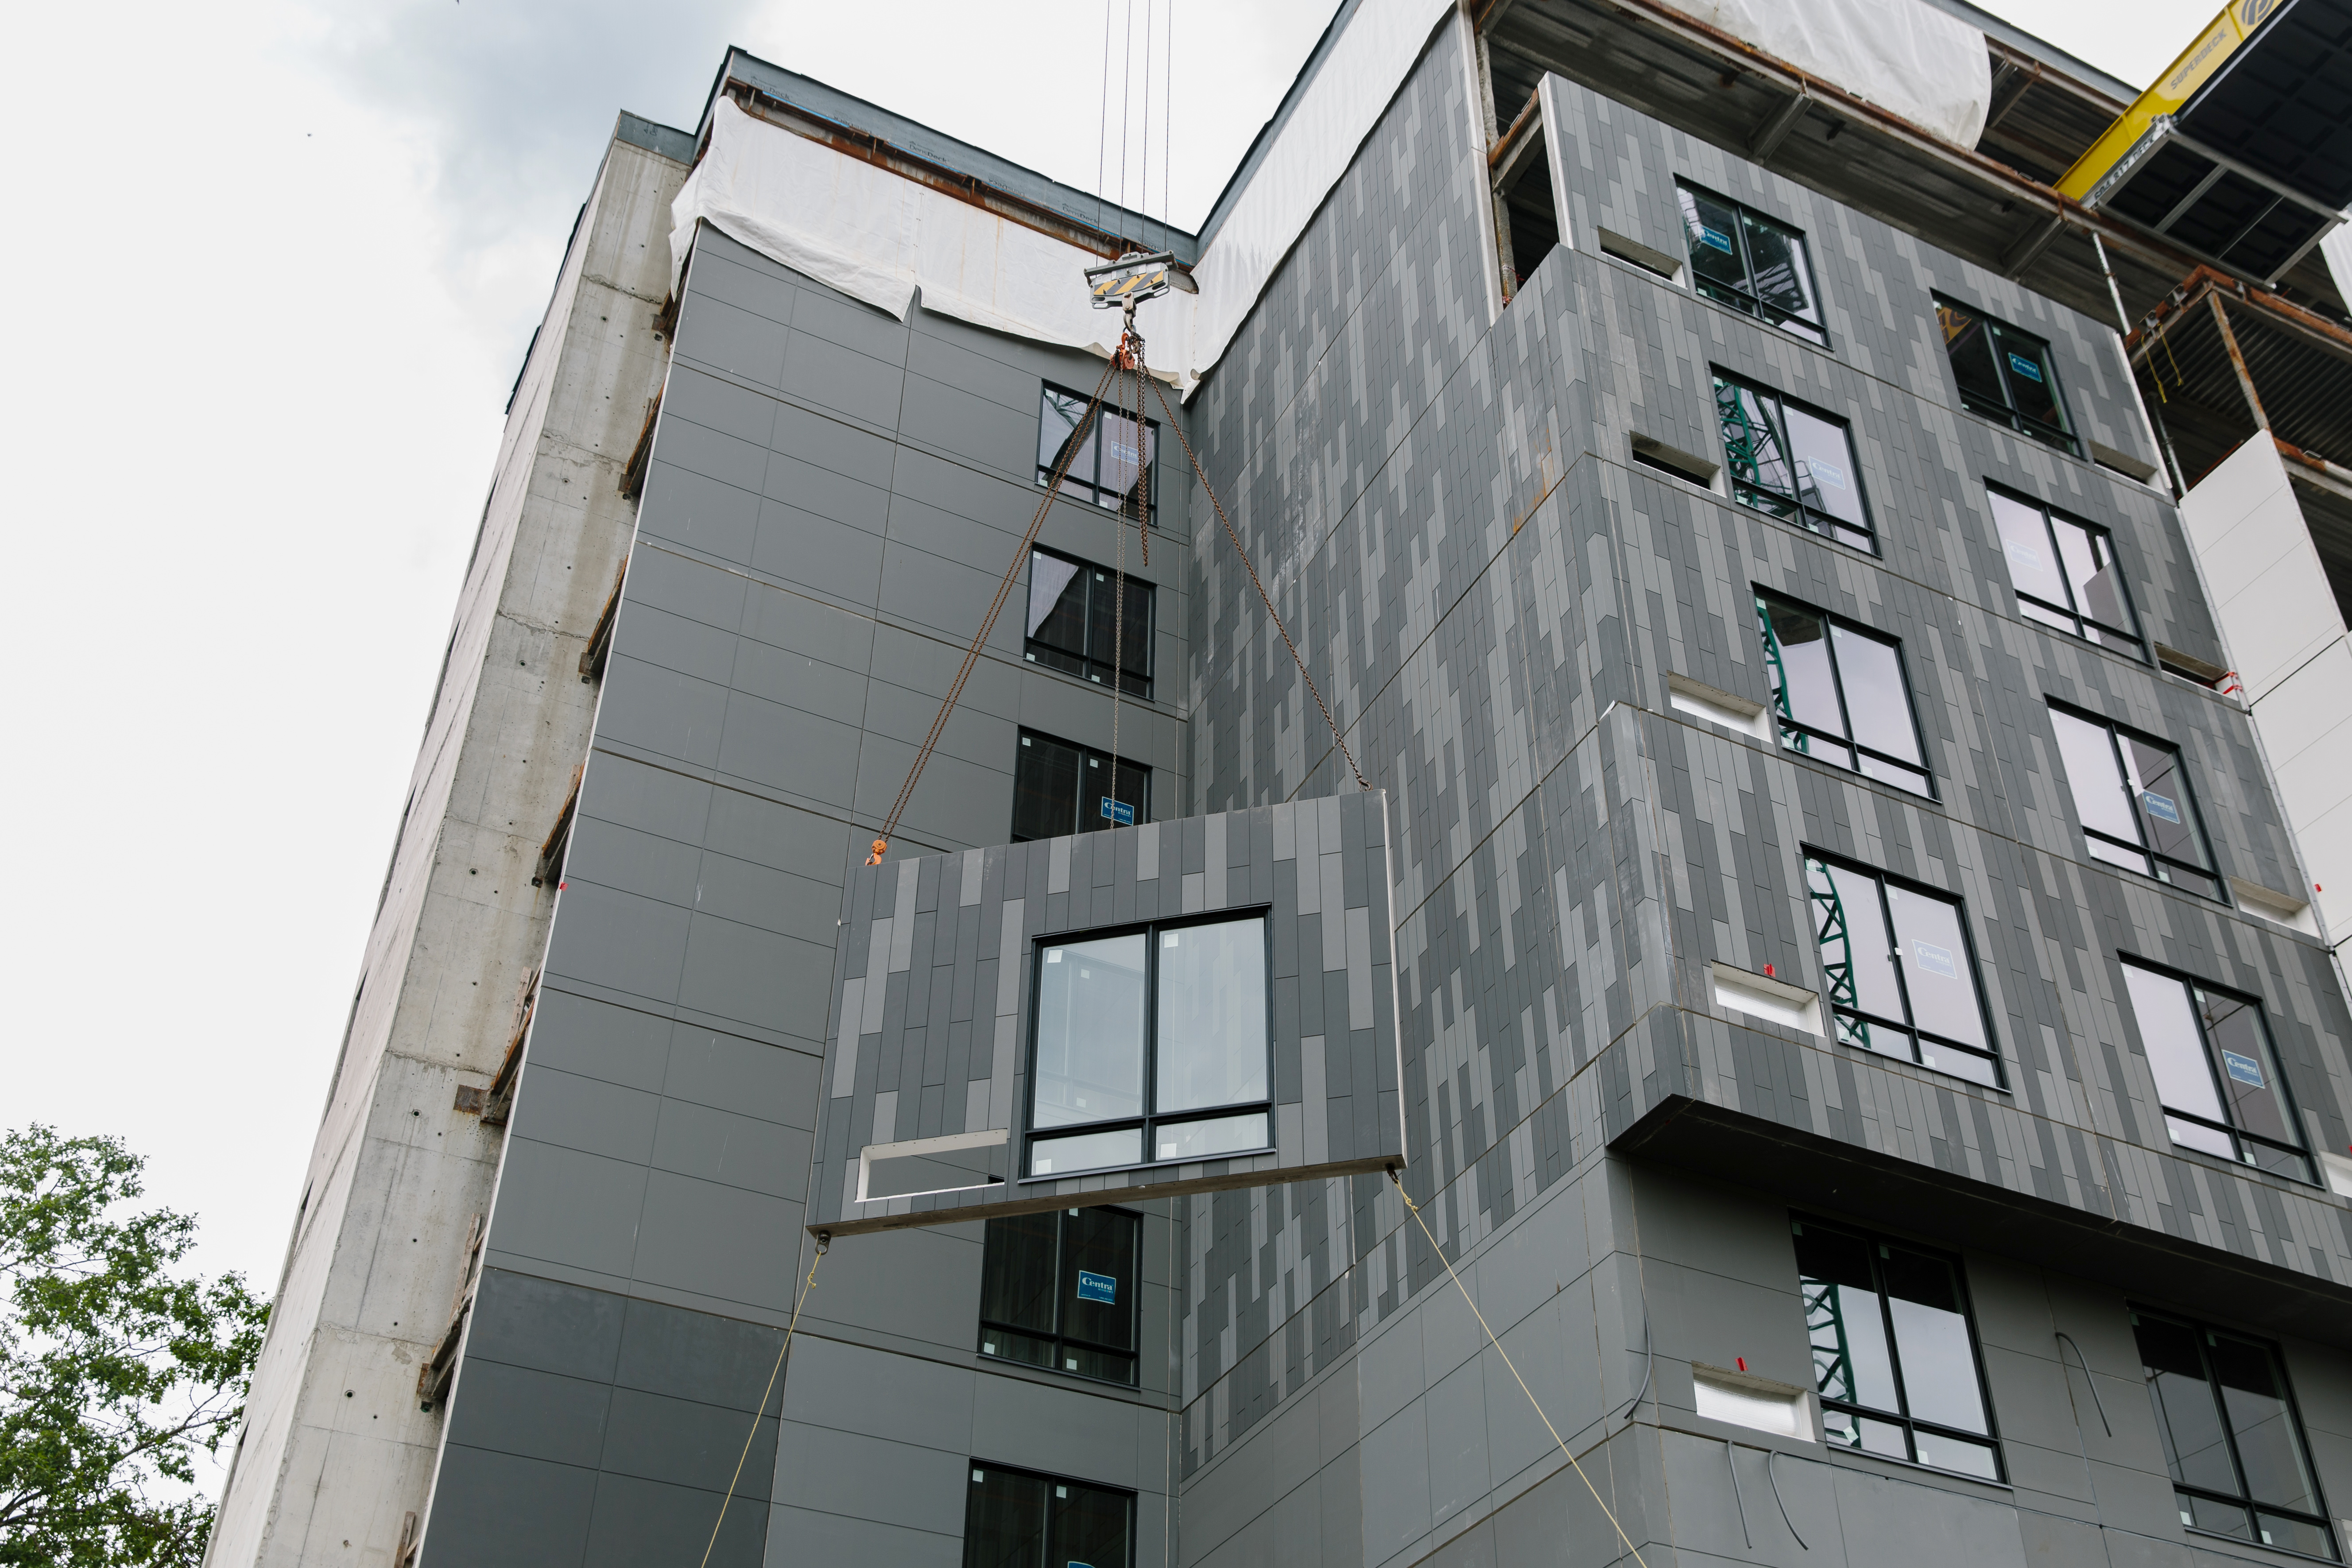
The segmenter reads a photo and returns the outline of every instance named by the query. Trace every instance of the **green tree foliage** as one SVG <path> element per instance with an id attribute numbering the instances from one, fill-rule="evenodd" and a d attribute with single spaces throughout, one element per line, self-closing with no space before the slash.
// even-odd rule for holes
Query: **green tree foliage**
<path id="1" fill-rule="evenodd" d="M 194 1220 L 164 1209 L 137 1211 L 143 1160 L 111 1137 L 70 1138 L 40 1124 L 0 1134 L 0 1563 L 82 1568 L 199 1563 L 214 1510 L 194 1490 L 194 1453 L 213 1453 L 238 1424 L 268 1310 L 236 1274 L 212 1280 L 174 1277 L 172 1270 L 195 1245 Z"/>

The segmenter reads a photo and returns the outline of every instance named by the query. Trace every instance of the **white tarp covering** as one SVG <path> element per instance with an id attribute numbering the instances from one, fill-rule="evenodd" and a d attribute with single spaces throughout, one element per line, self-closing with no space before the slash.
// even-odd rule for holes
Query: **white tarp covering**
<path id="1" fill-rule="evenodd" d="M 1990 97 L 1990 67 L 1982 32 L 1920 0 L 1667 0 L 1692 16 L 1754 45 L 1789 66 L 1828 81 L 1963 148 L 1974 148 L 1984 129 Z"/>
<path id="2" fill-rule="evenodd" d="M 997 331 L 1108 354 L 1118 337 L 1120 314 L 1092 309 L 1083 270 L 1101 259 L 1043 233 L 781 128 L 758 121 L 723 96 L 715 104 L 709 148 L 674 202 L 671 243 L 674 289 L 698 218 L 795 270 L 903 320 L 919 286 L 925 308 Z M 1140 306 L 1137 316 L 1156 367 L 1165 370 L 1189 338 L 1195 300 L 1177 293 Z"/>

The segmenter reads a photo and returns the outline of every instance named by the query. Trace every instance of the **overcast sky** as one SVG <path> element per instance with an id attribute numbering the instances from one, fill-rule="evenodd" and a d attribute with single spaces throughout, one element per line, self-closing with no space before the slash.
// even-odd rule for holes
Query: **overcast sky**
<path id="1" fill-rule="evenodd" d="M 0 637 L 15 676 L 0 794 L 6 822 L 0 1122 L 119 1133 L 151 1158 L 150 1195 L 202 1216 L 206 1268 L 241 1269 L 272 1290 L 489 474 L 506 399 L 618 109 L 691 127 L 730 42 L 1083 187 L 1095 185 L 1104 47 L 1104 0 L 897 0 L 890 5 L 614 0 L 228 0 L 228 4 L 12 7 L 0 68 L 25 157 L 0 253 L 16 344 L 0 383 L 9 447 L 8 562 Z M 1150 206 L 1195 225 L 1328 19 L 1328 5 L 1173 0 L 1173 204 L 1160 189 L 1162 84 L 1155 79 Z M 2147 81 L 2209 17 L 2210 0 L 2046 0 L 2021 22 L 2132 83 Z"/>

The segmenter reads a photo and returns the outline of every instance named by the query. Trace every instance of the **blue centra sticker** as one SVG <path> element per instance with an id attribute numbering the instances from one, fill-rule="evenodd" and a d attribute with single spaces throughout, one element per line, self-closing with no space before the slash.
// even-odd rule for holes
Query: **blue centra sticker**
<path id="1" fill-rule="evenodd" d="M 1130 826 L 1134 825 L 1135 812 L 1133 805 L 1107 796 L 1100 799 L 1100 815 L 1121 826 Z"/>
<path id="2" fill-rule="evenodd" d="M 2152 792 L 2142 792 L 2142 801 L 2150 815 L 2172 824 L 2180 824 L 2182 820 L 2178 805 L 2173 800 Z"/>
<path id="3" fill-rule="evenodd" d="M 1730 237 L 1710 227 L 1702 227 L 1700 234 L 1701 244 L 1729 255 L 1735 249 Z"/>
<path id="4" fill-rule="evenodd" d="M 2257 1089 L 2265 1086 L 2259 1064 L 2252 1058 L 2226 1049 L 2221 1052 L 2227 1074 L 2233 1079 Z"/>
<path id="5" fill-rule="evenodd" d="M 1114 1277 L 1080 1269 L 1077 1275 L 1076 1294 L 1079 1300 L 1108 1304 L 1116 1304 L 1117 1280 Z"/>
<path id="6" fill-rule="evenodd" d="M 1957 968 L 1952 952 L 1948 949 L 1924 942 L 1914 942 L 1913 950 L 1921 967 L 1930 973 L 1948 978 L 1957 978 Z"/>
<path id="7" fill-rule="evenodd" d="M 1843 469 L 1817 459 L 1804 459 L 1804 465 L 1810 476 L 1818 482 L 1843 489 L 1848 488 L 1848 480 Z"/>
<path id="8" fill-rule="evenodd" d="M 2039 384 L 2044 381 L 2044 374 L 2042 366 L 2034 359 L 2011 351 L 2007 355 L 2008 363 L 2012 373 Z"/>

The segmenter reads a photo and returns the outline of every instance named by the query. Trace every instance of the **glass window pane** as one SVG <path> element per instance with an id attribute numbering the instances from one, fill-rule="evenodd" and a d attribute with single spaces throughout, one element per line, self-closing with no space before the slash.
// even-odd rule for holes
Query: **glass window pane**
<path id="1" fill-rule="evenodd" d="M 2000 408 L 2007 407 L 2007 399 L 1994 359 L 1994 346 L 1987 323 L 1970 312 L 1940 300 L 1937 305 L 1938 322 L 1962 396 L 1979 399 Z"/>
<path id="2" fill-rule="evenodd" d="M 1161 1114 L 1269 1099 L 1265 927 L 1262 918 L 1160 931 L 1156 1109 Z"/>
<path id="3" fill-rule="evenodd" d="M 2094 858 L 2146 875 L 2153 875 L 2153 862 L 2143 853 L 2116 846 L 2097 838 L 2086 839 L 2086 850 Z"/>
<path id="4" fill-rule="evenodd" d="M 1825 1408 L 1822 1413 L 1826 1439 L 1829 1443 L 1898 1459 L 1910 1458 L 1904 1427 L 1897 1423 L 1858 1415 L 1848 1412 Z"/>
<path id="5" fill-rule="evenodd" d="M 1033 1080 L 1034 1127 L 1043 1128 L 1123 1119 L 1141 1115 L 1146 939 L 1139 934 L 1047 946 L 1040 962 L 1035 1061 Z"/>
<path id="6" fill-rule="evenodd" d="M 1029 1174 L 1040 1175 L 1142 1164 L 1142 1137 L 1139 1128 L 1037 1139 L 1032 1144 Z"/>
<path id="7" fill-rule="evenodd" d="M 1958 903 L 1889 885 L 1886 895 L 1908 984 L 1913 1026 L 1979 1048 L 1989 1048 L 1973 968 L 1969 962 Z"/>
<path id="8" fill-rule="evenodd" d="M 1997 1458 L 1992 1447 L 1939 1434 L 1921 1431 L 1916 1434 L 1917 1462 L 1991 1480 L 2000 1479 Z"/>
<path id="9" fill-rule="evenodd" d="M 1794 1238 L 1818 1391 L 1824 1397 L 1891 1412 L 1899 1412 L 1893 1359 L 1887 1345 L 1879 1299 L 1871 1273 L 1868 1244 L 1862 1239 L 1808 1223 Z"/>
<path id="10" fill-rule="evenodd" d="M 2071 604 L 2042 510 L 2001 493 L 1989 490 L 1988 497 L 2015 589 L 2063 608 Z"/>
<path id="11" fill-rule="evenodd" d="M 1855 1007 L 1894 1020 L 1904 1020 L 1901 994 L 1889 957 L 1892 946 L 1879 902 L 1877 880 L 1864 874 L 1815 860 L 1808 860 L 1809 890 L 1824 968 L 1834 1005 Z"/>
<path id="12" fill-rule="evenodd" d="M 2060 431 L 2067 427 L 2046 345 L 2015 330 L 1993 327 L 1994 347 L 1999 354 L 2012 407 L 2028 418 Z"/>
<path id="13" fill-rule="evenodd" d="M 1126 580 L 1123 624 L 1105 616 L 1103 639 L 1095 646 L 1094 658 L 1108 663 L 1114 657 L 1114 632 L 1123 644 L 1116 651 L 1126 689 L 1136 693 L 1150 675 L 1150 643 L 1152 607 L 1152 586 L 1130 577 Z M 1098 594 L 1116 609 L 1117 593 L 1114 581 L 1104 584 Z"/>
<path id="14" fill-rule="evenodd" d="M 1759 615 L 1765 626 L 1768 660 L 1777 708 L 1783 716 L 1836 737 L 1845 733 L 1830 661 L 1828 626 L 1820 617 L 1788 605 L 1759 600 Z"/>
<path id="15" fill-rule="evenodd" d="M 2126 963 L 2123 969 L 2130 999 L 2160 1099 L 2166 1107 L 2217 1121 L 2226 1121 L 2192 1010 L 2189 989 L 2179 981 Z M 2221 1153 L 2230 1153 L 2225 1137 Z"/>
<path id="16" fill-rule="evenodd" d="M 1221 1157 L 1234 1153 L 1265 1149 L 1272 1144 L 1266 1112 L 1256 1112 L 1240 1116 L 1159 1125 L 1155 1130 L 1155 1160 L 1189 1162 Z"/>
<path id="17" fill-rule="evenodd" d="M 1895 1247 L 1883 1247 L 1882 1266 L 1907 1407 L 1912 1418 L 1977 1433 L 1990 1431 L 1968 1321 L 1952 1267 L 1945 1260 Z"/>
<path id="18" fill-rule="evenodd" d="M 2337 1557 L 2329 1531 L 2315 1523 L 2258 1511 L 2256 1521 L 2261 1541 L 2268 1545 L 2332 1561 Z"/>
<path id="19" fill-rule="evenodd" d="M 1717 377 L 1715 381 L 1717 405 L 1727 464 L 1734 478 L 1742 483 L 1764 489 L 1783 496 L 1794 496 L 1797 483 L 1776 418 L 1776 403 L 1748 387 Z"/>
<path id="20" fill-rule="evenodd" d="M 1832 639 L 1851 725 L 1851 740 L 1914 764 L 1923 763 L 1910 701 L 1895 648 L 1890 643 L 1833 625 Z"/>
<path id="21" fill-rule="evenodd" d="M 1076 830 L 1082 754 L 1079 749 L 1041 737 L 1024 734 L 1016 751 L 1013 836 L 1017 841 L 1068 835 Z"/>
<path id="22" fill-rule="evenodd" d="M 1807 507 L 1860 529 L 1869 527 L 1861 495 L 1858 469 L 1852 449 L 1848 427 L 1802 409 L 1784 405 L 1781 410 L 1797 479 L 1797 494 Z"/>
<path id="23" fill-rule="evenodd" d="M 2303 1142 L 2283 1110 L 2277 1079 L 2276 1063 L 2256 1008 L 2237 999 L 2200 990 L 2197 996 L 2209 1037 L 2220 1054 L 2221 1080 L 2234 1127 L 2297 1147 Z"/>
<path id="24" fill-rule="evenodd" d="M 1134 1351 L 1140 1223 L 1134 1215 L 1088 1207 L 1064 1215 L 1064 1254 L 1060 1290 L 1064 1336 L 1114 1351 Z"/>
<path id="25" fill-rule="evenodd" d="M 2109 729 L 2053 708 L 2051 717 L 2071 794 L 2084 827 L 2136 843 L 2139 841 L 2137 816 L 2127 795 Z"/>
<path id="26" fill-rule="evenodd" d="M 2199 829 L 2177 751 L 2126 736 L 2121 736 L 2122 751 L 2136 789 L 2149 842 L 2159 853 L 2208 868 L 2212 863 Z"/>
<path id="27" fill-rule="evenodd" d="M 1027 619 L 1027 637 L 1075 654 L 1084 654 L 1086 585 L 1080 579 L 1081 569 L 1076 563 L 1033 551 Z"/>
<path id="28" fill-rule="evenodd" d="M 1037 461 L 1040 483 L 1047 479 L 1065 454 L 1077 441 L 1077 428 L 1088 405 L 1087 400 L 1047 390 L 1044 394 Z M 1085 444 L 1076 446 L 1065 479 L 1064 489 L 1090 495 L 1095 468 L 1092 430 Z"/>
<path id="29" fill-rule="evenodd" d="M 1996 1061 L 1990 1056 L 1981 1056 L 1947 1045 L 1922 1040 L 1920 1058 L 1923 1064 L 1943 1072 L 1990 1087 L 2000 1088 L 2000 1077 Z"/>
<path id="30" fill-rule="evenodd" d="M 982 1353 L 1032 1365 L 1050 1368 L 1055 1364 L 1056 1353 L 1055 1342 L 1051 1338 L 1026 1334 L 992 1325 L 984 1325 L 982 1333 Z"/>
<path id="31" fill-rule="evenodd" d="M 1744 293 L 1748 281 L 1738 233 L 1738 226 L 1737 211 L 1727 204 L 1682 187 L 1678 192 L 1694 274 L 1704 282 L 1715 282 Z"/>
<path id="32" fill-rule="evenodd" d="M 1155 450 L 1155 433 L 1147 421 L 1140 424 L 1133 416 L 1107 412 L 1101 421 L 1101 445 L 1100 503 L 1113 508 L 1129 503 L 1139 476 L 1139 449 L 1143 454 L 1143 466 L 1148 468 Z"/>
<path id="33" fill-rule="evenodd" d="M 2238 1483 L 2229 1456 L 2212 1386 L 2206 1378 L 2194 1331 L 2186 1326 L 2143 1314 L 2137 1317 L 2135 1332 L 2168 1468 L 2176 1480 L 2235 1495 Z"/>
<path id="34" fill-rule="evenodd" d="M 2067 579 L 2074 589 L 2075 607 L 2095 620 L 2127 630 L 2136 629 L 2120 586 L 2120 569 L 2106 537 L 2063 518 L 2051 519 Z"/>
<path id="35" fill-rule="evenodd" d="M 1818 323 L 1819 314 L 1801 237 L 1773 222 L 1742 211 L 1753 268 L 1753 290 L 1766 306 L 1806 323 Z"/>
<path id="36" fill-rule="evenodd" d="M 2222 1334 L 2211 1334 L 2207 1347 L 2245 1479 L 2245 1495 L 2252 1500 L 2306 1512 L 2317 1512 L 2319 1503 L 2284 1393 L 2284 1383 L 2269 1348 Z"/>
<path id="37" fill-rule="evenodd" d="M 2168 1135 L 2174 1143 L 2228 1160 L 2238 1158 L 2234 1139 L 2229 1132 L 2191 1121 L 2177 1116 L 2168 1116 L 2166 1120 Z"/>
<path id="38" fill-rule="evenodd" d="M 1150 822 L 1150 769 L 1121 757 L 1117 767 L 1118 786 L 1114 793 L 1104 785 L 1110 773 L 1109 759 L 1089 754 L 1076 805 L 1079 814 L 1078 831 L 1088 832 L 1109 829 L 1121 826 L 1103 811 L 1103 799 L 1108 794 L 1133 808 L 1136 826 Z"/>
<path id="39" fill-rule="evenodd" d="M 1041 1479 L 978 1465 L 971 1469 L 963 1557 L 964 1568 L 1037 1568 L 1044 1550 L 1046 1516 L 1044 1482 Z"/>
<path id="40" fill-rule="evenodd" d="M 1057 1240 L 1057 1215 L 1049 1213 L 989 1220 L 986 1229 L 981 1318 L 992 1323 L 1006 1324 L 1047 1335 L 1055 1332 L 1053 1295 Z"/>
<path id="41" fill-rule="evenodd" d="M 2242 1539 L 2251 1539 L 2246 1510 L 2240 1505 L 2187 1494 L 2176 1494 L 2183 1517 L 2183 1522 L 2196 1529 Z"/>
<path id="42" fill-rule="evenodd" d="M 1129 1499 L 1122 1494 L 1072 1483 L 1056 1483 L 1051 1505 L 1053 1534 L 1047 1561 L 1048 1568 L 1130 1568 Z"/>

